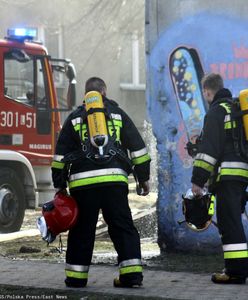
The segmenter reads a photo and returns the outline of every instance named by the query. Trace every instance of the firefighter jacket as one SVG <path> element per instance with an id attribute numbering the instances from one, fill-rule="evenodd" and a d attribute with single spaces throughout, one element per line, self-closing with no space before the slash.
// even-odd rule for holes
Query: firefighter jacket
<path id="1" fill-rule="evenodd" d="M 201 187 L 209 180 L 209 189 L 213 188 L 218 181 L 229 180 L 248 181 L 248 163 L 244 160 L 235 152 L 232 130 L 238 130 L 236 122 L 231 119 L 231 105 L 230 100 L 232 96 L 228 89 L 222 89 L 217 92 L 204 119 L 204 123 L 202 132 L 202 136 L 199 147 L 199 152 L 196 156 L 193 165 L 193 170 L 191 182 Z"/>
<path id="2" fill-rule="evenodd" d="M 130 172 L 130 165 L 134 168 L 138 182 L 144 182 L 149 179 L 150 165 L 150 157 L 146 149 L 145 144 L 135 125 L 125 112 L 120 108 L 116 102 L 103 97 L 104 106 L 107 112 L 106 117 L 108 130 L 110 137 L 115 131 L 115 141 L 111 144 L 121 149 L 122 155 L 115 155 L 116 148 L 111 152 L 114 155 L 105 163 L 96 163 L 90 158 L 90 153 L 81 158 L 69 164 L 64 162 L 64 158 L 69 154 L 87 148 L 91 149 L 88 137 L 88 133 L 87 118 L 85 118 L 85 108 L 83 105 L 78 107 L 75 111 L 70 114 L 66 120 L 60 133 L 56 146 L 54 158 L 52 164 L 52 177 L 55 188 L 64 188 L 68 185 L 71 190 L 93 187 L 95 185 L 104 185 L 119 184 L 124 185 L 128 184 L 128 176 Z M 129 150 L 130 164 L 123 157 L 123 153 L 127 153 Z"/>

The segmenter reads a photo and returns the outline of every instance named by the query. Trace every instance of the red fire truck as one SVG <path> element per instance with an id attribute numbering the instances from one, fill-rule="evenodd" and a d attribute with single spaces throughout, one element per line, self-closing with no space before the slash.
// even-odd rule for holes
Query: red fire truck
<path id="1" fill-rule="evenodd" d="M 22 224 L 26 208 L 34 208 L 51 199 L 54 193 L 51 181 L 51 174 L 50 167 L 57 136 L 61 128 L 60 119 L 60 112 L 64 110 L 70 110 L 75 103 L 75 72 L 74 67 L 69 60 L 54 59 L 49 56 L 45 47 L 32 39 L 36 34 L 34 29 L 19 29 L 8 30 L 8 35 L 4 40 L 0 40 L 0 233 L 18 231 Z M 55 85 L 55 71 L 63 72 L 67 76 L 68 86 L 65 107 L 59 106 Z"/>

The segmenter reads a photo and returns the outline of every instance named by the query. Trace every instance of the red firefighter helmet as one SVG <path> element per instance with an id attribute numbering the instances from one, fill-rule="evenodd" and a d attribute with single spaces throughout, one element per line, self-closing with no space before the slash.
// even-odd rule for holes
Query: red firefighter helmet
<path id="1" fill-rule="evenodd" d="M 77 204 L 73 197 L 63 193 L 59 192 L 55 194 L 54 200 L 48 202 L 43 205 L 42 210 L 43 217 L 38 218 L 37 223 L 38 228 L 41 232 L 43 239 L 50 243 L 55 239 L 57 235 L 70 229 L 74 226 L 77 220 L 78 214 L 78 209 Z"/>

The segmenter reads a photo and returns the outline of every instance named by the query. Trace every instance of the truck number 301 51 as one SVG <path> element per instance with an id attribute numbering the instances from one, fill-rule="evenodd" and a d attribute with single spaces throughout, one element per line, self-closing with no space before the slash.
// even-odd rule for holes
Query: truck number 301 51
<path id="1" fill-rule="evenodd" d="M 0 126 L 3 127 L 16 127 L 23 126 L 27 128 L 36 128 L 36 113 L 29 112 L 25 113 L 14 112 L 8 111 L 3 111 L 1 112 L 0 113 Z"/>

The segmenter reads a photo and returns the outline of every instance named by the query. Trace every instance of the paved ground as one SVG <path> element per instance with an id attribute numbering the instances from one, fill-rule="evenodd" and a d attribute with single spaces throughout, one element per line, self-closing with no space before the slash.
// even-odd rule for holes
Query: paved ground
<path id="1" fill-rule="evenodd" d="M 213 284 L 210 280 L 211 273 L 198 274 L 198 270 L 202 270 L 202 266 L 198 267 L 198 260 L 194 261 L 192 257 L 181 257 L 180 262 L 176 258 L 163 262 L 167 267 L 167 271 L 159 269 L 158 265 L 154 267 L 151 264 L 144 267 L 144 284 L 143 288 L 127 289 L 114 288 L 112 285 L 113 278 L 117 276 L 117 267 L 113 265 L 113 257 L 110 264 L 106 263 L 99 265 L 93 265 L 90 270 L 88 287 L 79 290 L 71 289 L 66 288 L 64 284 L 64 257 L 58 261 L 52 260 L 48 260 L 51 256 L 44 256 L 42 250 L 39 257 L 27 258 L 31 254 L 24 254 L 21 256 L 15 252 L 11 255 L 11 247 L 17 240 L 22 242 L 27 246 L 31 246 L 26 242 L 32 240 L 32 247 L 40 247 L 38 242 L 39 238 L 38 233 L 34 226 L 36 217 L 40 212 L 27 211 L 24 224 L 20 232 L 7 235 L 0 235 L 0 279 L 0 299 L 30 299 L 34 300 L 57 299 L 82 299 L 80 300 L 93 299 L 161 299 L 174 300 L 178 299 L 197 300 L 220 300 L 224 299 L 237 300 L 248 300 L 248 283 L 245 285 L 230 285 L 226 286 Z M 143 217 L 144 211 L 150 211 L 152 216 L 154 214 L 156 195 L 151 194 L 150 197 L 138 197 L 131 194 L 130 204 L 132 208 L 133 216 L 139 220 L 148 216 Z M 219 261 L 219 256 L 217 260 L 211 256 L 211 260 L 208 258 L 200 259 L 205 265 L 210 267 L 204 271 L 214 270 L 215 266 L 211 266 L 212 261 Z M 100 216 L 98 227 L 99 232 L 98 236 L 103 236 L 106 229 Z M 152 248 L 153 254 L 158 255 L 158 248 Z M 10 249 L 9 255 L 6 247 Z M 177 270 L 185 272 L 176 272 L 173 270 Z M 148 220 L 152 225 L 155 224 Z M 149 247 L 148 255 L 151 250 Z M 141 221 L 141 227 L 144 227 Z M 143 249 L 143 255 L 146 255 Z"/>
<path id="2" fill-rule="evenodd" d="M 101 265 L 97 266 L 92 266 L 90 270 L 90 277 L 88 287 L 76 291 L 79 293 L 78 299 L 89 299 L 84 295 L 98 294 L 101 300 L 101 295 L 105 296 L 104 299 L 108 299 L 107 294 L 110 300 L 114 294 L 118 299 L 124 299 L 129 296 L 141 297 L 144 299 L 176 299 L 207 300 L 211 299 L 215 300 L 228 299 L 232 300 L 237 299 L 247 300 L 248 296 L 248 289 L 247 285 L 231 285 L 225 286 L 212 284 L 209 279 L 210 275 L 195 274 L 183 272 L 170 272 L 144 269 L 144 286 L 140 288 L 127 289 L 115 288 L 112 285 L 112 280 L 117 274 L 117 270 L 115 266 L 110 266 Z M 64 264 L 60 263 L 53 263 L 29 261 L 16 261 L 0 257 L 1 274 L 0 275 L 0 285 L 6 285 L 21 286 L 26 288 L 30 287 L 56 290 L 60 290 L 60 297 L 63 297 L 63 292 L 68 293 L 69 288 L 65 287 L 63 282 L 64 278 Z M 56 299 L 52 295 L 52 290 L 47 294 L 39 294 L 35 295 L 35 299 Z M 14 296 L 8 295 L 4 296 L 0 294 L 0 299 L 17 299 L 18 295 Z M 65 299 L 70 299 L 70 296 L 64 296 Z M 32 299 L 29 295 L 26 299 Z M 82 297 L 79 296 L 82 291 Z"/>

